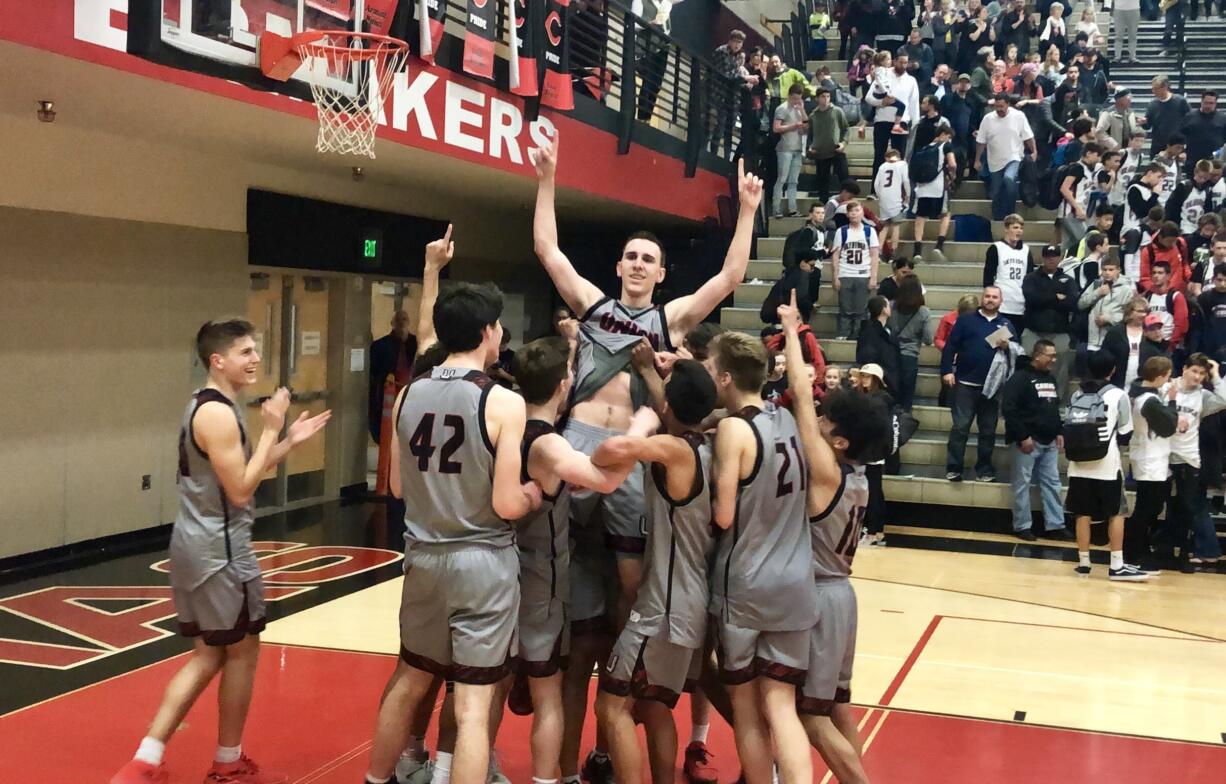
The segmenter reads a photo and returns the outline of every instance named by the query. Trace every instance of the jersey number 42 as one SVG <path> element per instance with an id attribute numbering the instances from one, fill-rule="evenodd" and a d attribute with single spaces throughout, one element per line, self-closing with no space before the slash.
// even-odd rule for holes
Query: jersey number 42
<path id="1" fill-rule="evenodd" d="M 437 449 L 433 443 L 435 413 L 425 413 L 409 441 L 409 449 L 417 459 L 418 469 L 422 472 L 430 471 L 430 462 L 435 452 L 439 452 L 438 472 L 446 474 L 459 474 L 462 468 L 461 463 L 452 459 L 464 442 L 465 436 L 465 426 L 463 417 L 453 414 L 443 415 L 443 427 L 451 430 L 451 436 Z"/>

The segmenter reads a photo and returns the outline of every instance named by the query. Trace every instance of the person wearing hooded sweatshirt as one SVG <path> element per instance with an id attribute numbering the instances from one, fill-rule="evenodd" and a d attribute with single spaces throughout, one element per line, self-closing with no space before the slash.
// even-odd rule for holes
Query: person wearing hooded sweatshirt
<path id="1" fill-rule="evenodd" d="M 1082 294 L 1078 303 L 1079 309 L 1088 310 L 1088 344 L 1091 349 L 1101 348 L 1107 329 L 1123 321 L 1126 307 L 1135 295 L 1136 289 L 1132 281 L 1122 275 L 1118 261 L 1109 257 L 1102 259 L 1099 265 L 1099 277 Z"/>
<path id="2" fill-rule="evenodd" d="M 1125 562 L 1138 565 L 1139 569 L 1151 575 L 1155 574 L 1149 542 L 1158 524 L 1159 517 L 1168 504 L 1170 492 L 1170 437 L 1176 433 L 1178 424 L 1177 388 L 1169 383 L 1173 365 L 1167 357 L 1151 357 L 1142 367 L 1138 378 L 1129 388 L 1134 429 L 1130 444 L 1130 468 L 1136 483 L 1136 496 L 1133 514 L 1126 520 L 1123 545 Z"/>
<path id="3" fill-rule="evenodd" d="M 1177 545 L 1180 549 L 1181 571 L 1193 571 L 1194 564 L 1216 562 L 1221 553 L 1212 521 L 1208 515 L 1205 483 L 1201 476 L 1200 429 L 1203 418 L 1226 409 L 1226 397 L 1218 387 L 1222 384 L 1217 363 L 1202 353 L 1196 353 L 1187 358 L 1180 378 L 1169 382 L 1162 394 L 1169 395 L 1169 387 L 1176 387 L 1176 404 L 1179 418 L 1176 431 L 1171 437 L 1171 452 L 1170 465 L 1175 497 L 1157 540 L 1159 550 L 1165 555 L 1171 553 Z"/>
<path id="4" fill-rule="evenodd" d="M 867 307 L 868 319 L 861 328 L 856 347 L 856 362 L 861 365 L 876 364 L 882 368 L 884 387 L 894 400 L 899 398 L 901 366 L 901 351 L 898 339 L 887 326 L 891 313 L 891 305 L 885 297 L 879 295 L 869 298 Z"/>
<path id="5" fill-rule="evenodd" d="M 1022 287 L 1026 305 L 1026 325 L 1022 335 L 1022 347 L 1033 355 L 1040 340 L 1052 343 L 1057 349 L 1056 371 L 1057 391 L 1060 401 L 1066 398 L 1069 365 L 1071 358 L 1071 335 L 1072 317 L 1078 310 L 1079 291 L 1074 280 L 1061 269 L 1062 252 L 1056 245 L 1047 245 L 1042 252 L 1042 266 L 1025 276 Z"/>
<path id="6" fill-rule="evenodd" d="M 1044 536 L 1071 541 L 1074 537 L 1065 527 L 1058 460 L 1062 446 L 1060 404 L 1056 379 L 1050 371 L 1058 360 L 1057 346 L 1049 340 L 1040 339 L 1033 346 L 1030 359 L 1019 357 L 1017 369 L 1004 386 L 1001 408 L 1005 421 L 1005 441 L 1016 445 L 1011 485 L 1014 535 L 1025 541 L 1034 541 L 1038 538 L 1032 530 L 1030 489 L 1032 478 L 1037 478 L 1042 497 L 1044 516 Z"/>

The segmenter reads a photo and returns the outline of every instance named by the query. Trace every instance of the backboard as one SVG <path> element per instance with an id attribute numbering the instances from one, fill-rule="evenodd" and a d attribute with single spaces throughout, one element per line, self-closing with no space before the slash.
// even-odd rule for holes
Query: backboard
<path id="1" fill-rule="evenodd" d="M 312 63 L 304 62 L 290 81 L 289 89 L 263 77 L 260 72 L 259 43 L 261 34 L 268 31 L 287 38 L 305 30 L 320 30 L 387 33 L 396 11 L 404 0 L 131 0 L 129 38 L 129 52 L 164 64 L 232 79 L 260 88 L 309 95 L 293 88 L 296 82 L 301 89 L 312 71 Z"/>

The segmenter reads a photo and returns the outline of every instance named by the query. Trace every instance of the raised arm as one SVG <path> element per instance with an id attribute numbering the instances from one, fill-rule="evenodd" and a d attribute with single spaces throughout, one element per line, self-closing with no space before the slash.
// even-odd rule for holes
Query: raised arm
<path id="1" fill-rule="evenodd" d="M 738 161 L 739 197 L 739 213 L 736 228 L 721 271 L 705 283 L 693 294 L 674 299 L 665 305 L 665 310 L 670 326 L 670 332 L 674 345 L 679 345 L 684 336 L 707 316 L 743 282 L 749 259 L 755 218 L 763 193 L 763 181 L 755 175 L 745 173 L 743 159 Z"/>
<path id="2" fill-rule="evenodd" d="M 581 316 L 603 295 L 600 289 L 580 275 L 559 247 L 557 233 L 555 199 L 555 181 L 559 142 L 559 133 L 555 130 L 553 138 L 547 146 L 530 150 L 529 155 L 536 169 L 538 180 L 538 189 L 533 227 L 534 249 L 551 280 L 573 313 Z"/>
<path id="3" fill-rule="evenodd" d="M 632 466 L 639 461 L 652 462 L 667 466 L 668 494 L 674 500 L 684 499 L 693 483 L 693 472 L 696 468 L 693 449 L 682 439 L 672 435 L 662 434 L 648 437 L 618 436 L 603 442 L 599 450 L 606 450 L 609 456 Z M 688 476 L 690 480 L 687 484 L 679 481 Z"/>
<path id="4" fill-rule="evenodd" d="M 192 423 L 194 438 L 208 458 L 221 484 L 227 500 L 234 506 L 245 506 L 250 503 L 264 474 L 283 460 L 293 448 L 304 442 L 321 430 L 330 419 L 330 410 L 309 418 L 307 412 L 302 412 L 290 428 L 285 439 L 278 441 L 278 436 L 283 425 L 290 401 L 289 391 L 282 386 L 261 406 L 261 413 L 264 427 L 250 460 L 245 457 L 239 425 L 231 407 L 217 402 L 206 403 L 199 408 Z"/>
<path id="5" fill-rule="evenodd" d="M 426 245 L 422 292 L 419 309 L 417 339 L 417 356 L 423 355 L 437 340 L 433 319 L 433 309 L 438 299 L 441 271 L 452 259 L 454 252 L 454 242 L 451 238 L 453 226 L 449 224 L 443 237 Z"/>
<path id="6" fill-rule="evenodd" d="M 518 520 L 540 506 L 541 499 L 540 488 L 535 482 L 521 483 L 522 460 L 521 456 L 522 440 L 526 423 L 526 408 L 522 397 L 502 387 L 494 386 L 490 391 L 485 414 L 490 437 L 494 444 L 495 456 L 494 466 L 492 504 L 495 512 L 504 520 Z"/>
<path id="7" fill-rule="evenodd" d="M 790 304 L 779 306 L 778 312 L 785 336 L 785 351 L 789 388 L 793 401 L 793 414 L 796 419 L 810 475 L 807 503 L 810 514 L 818 514 L 828 507 L 841 479 L 841 471 L 833 449 L 820 432 L 813 399 L 812 386 L 805 370 L 798 329 L 802 322 L 797 306 L 794 290 Z"/>

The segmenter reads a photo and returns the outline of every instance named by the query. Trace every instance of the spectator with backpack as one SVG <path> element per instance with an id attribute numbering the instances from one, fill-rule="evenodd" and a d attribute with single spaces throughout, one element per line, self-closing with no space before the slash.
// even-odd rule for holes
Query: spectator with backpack
<path id="1" fill-rule="evenodd" d="M 1044 517 L 1044 536 L 1070 541 L 1074 537 L 1066 528 L 1060 495 L 1061 483 L 1058 460 L 1062 445 L 1060 407 L 1061 395 L 1051 370 L 1058 360 L 1058 348 L 1048 340 L 1038 340 L 1031 349 L 1031 358 L 1019 357 L 1017 370 L 1006 383 L 1002 394 L 1001 409 L 1005 422 L 1005 442 L 1016 446 L 1013 458 L 1012 490 L 1013 534 L 1024 541 L 1036 542 L 1031 511 L 1030 490 L 1032 479 L 1037 479 L 1041 493 Z"/>
<path id="2" fill-rule="evenodd" d="M 1150 272 L 1150 285 L 1147 297 L 1150 315 L 1156 315 L 1162 320 L 1163 328 L 1162 334 L 1163 340 L 1169 341 L 1169 347 L 1172 353 L 1182 347 L 1184 338 L 1188 331 L 1188 303 L 1182 292 L 1174 289 L 1170 286 L 1170 263 L 1161 259 L 1153 263 Z"/>
<path id="3" fill-rule="evenodd" d="M 1095 187 L 1101 148 L 1097 143 L 1091 142 L 1082 146 L 1080 160 L 1066 165 L 1058 171 L 1055 179 L 1060 180 L 1059 189 L 1062 200 L 1057 210 L 1057 229 L 1065 248 L 1072 252 L 1086 234 L 1089 196 Z"/>
<path id="4" fill-rule="evenodd" d="M 810 206 L 805 224 L 785 238 L 782 258 L 782 262 L 785 272 L 806 259 L 817 264 L 828 255 L 826 248 L 826 209 L 823 204 L 815 203 Z M 816 269 L 820 282 L 820 266 Z"/>
<path id="5" fill-rule="evenodd" d="M 1125 564 L 1123 556 L 1124 516 L 1126 512 L 1120 449 L 1132 432 L 1131 405 L 1126 392 L 1110 383 L 1115 368 L 1113 357 L 1103 350 L 1088 354 L 1087 367 L 1090 376 L 1073 395 L 1063 429 L 1063 437 L 1068 464 L 1069 487 L 1066 499 L 1066 510 L 1075 517 L 1078 562 L 1075 573 L 1086 578 L 1091 574 L 1090 552 L 1090 525 L 1093 520 L 1107 520 L 1110 556 L 1109 579 L 1116 581 L 1143 581 L 1149 578 L 1134 565 Z"/>
<path id="6" fill-rule="evenodd" d="M 962 73 L 940 102 L 940 113 L 949 123 L 953 132 L 953 148 L 959 162 L 954 183 L 960 183 L 964 171 L 968 162 L 972 161 L 975 147 L 975 139 L 972 135 L 978 124 L 978 118 L 982 112 L 982 107 L 977 104 L 970 91 L 970 76 Z"/>
<path id="7" fill-rule="evenodd" d="M 1165 262 L 1168 270 L 1167 283 L 1170 289 L 1181 292 L 1185 291 L 1191 278 L 1191 266 L 1187 250 L 1187 243 L 1180 234 L 1178 226 L 1170 221 L 1164 221 L 1151 242 L 1140 251 L 1140 287 L 1142 291 L 1151 291 L 1153 287 L 1151 279 L 1153 266 L 1160 262 Z"/>
<path id="8" fill-rule="evenodd" d="M 912 158 L 910 172 L 913 189 L 911 212 L 914 219 L 914 257 L 922 261 L 925 229 L 927 220 L 940 220 L 935 246 L 932 252 L 932 262 L 943 263 L 947 260 L 943 252 L 950 223 L 949 192 L 959 170 L 953 143 L 953 131 L 950 125 L 942 121 L 936 125 L 933 141 L 921 148 L 918 143 Z"/>

